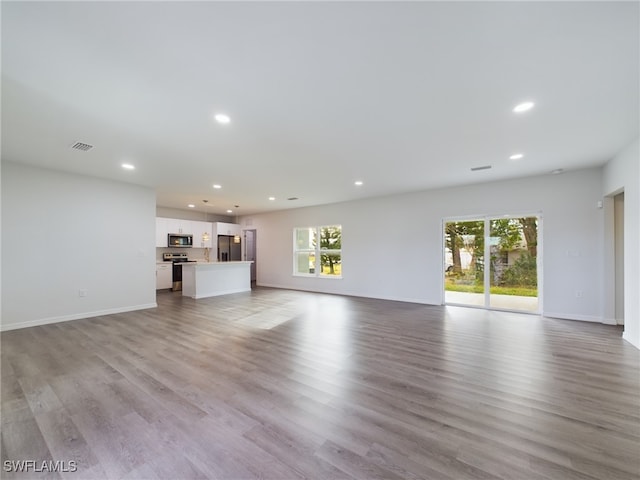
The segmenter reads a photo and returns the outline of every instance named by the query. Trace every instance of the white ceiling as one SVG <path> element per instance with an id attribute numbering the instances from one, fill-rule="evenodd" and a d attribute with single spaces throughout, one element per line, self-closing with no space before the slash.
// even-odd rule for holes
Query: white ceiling
<path id="1" fill-rule="evenodd" d="M 2 2 L 2 159 L 155 187 L 158 205 L 184 209 L 189 202 L 202 209 L 207 198 L 210 212 L 242 214 L 516 177 L 601 165 L 639 135 L 639 2 L 427 2 L 225 3 L 203 2 Z M 537 103 L 533 110 L 520 116 L 511 112 L 514 105 L 529 98 Z M 218 125 L 211 116 L 220 111 L 232 117 L 229 125 Z M 95 146 L 86 153 L 68 148 L 78 140 Z M 472 166 L 493 165 L 491 170 L 471 172 Z M 136 171 L 123 171 L 122 162 L 134 163 Z M 507 158 L 518 151 L 526 155 L 519 161 Z"/>

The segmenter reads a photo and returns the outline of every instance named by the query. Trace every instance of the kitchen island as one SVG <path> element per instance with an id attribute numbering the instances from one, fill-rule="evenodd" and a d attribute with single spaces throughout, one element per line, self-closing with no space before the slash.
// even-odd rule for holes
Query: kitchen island
<path id="1" fill-rule="evenodd" d="M 251 291 L 250 265 L 254 262 L 248 261 L 230 261 L 226 262 L 204 262 L 182 263 L 182 295 L 196 299 L 242 292 Z"/>

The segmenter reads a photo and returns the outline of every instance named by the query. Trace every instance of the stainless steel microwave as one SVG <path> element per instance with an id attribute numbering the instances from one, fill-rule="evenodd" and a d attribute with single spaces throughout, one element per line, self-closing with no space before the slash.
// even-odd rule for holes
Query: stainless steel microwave
<path id="1" fill-rule="evenodd" d="M 168 247 L 193 247 L 193 234 L 174 234 L 170 233 L 168 236 Z"/>

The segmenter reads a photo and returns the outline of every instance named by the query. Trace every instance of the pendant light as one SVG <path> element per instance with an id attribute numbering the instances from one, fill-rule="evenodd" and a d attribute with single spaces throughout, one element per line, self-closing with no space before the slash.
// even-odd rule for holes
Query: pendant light
<path id="1" fill-rule="evenodd" d="M 204 258 L 206 263 L 210 263 L 210 247 L 205 247 L 204 252 Z M 202 242 L 205 243 L 209 241 L 210 237 L 209 232 L 205 230 L 202 234 Z M 204 210 L 204 221 L 206 222 L 207 220 L 207 216 L 206 207 L 208 204 L 208 200 L 204 199 L 203 202 L 205 207 Z"/>
<path id="2" fill-rule="evenodd" d="M 204 231 L 202 235 L 202 242 L 208 242 L 210 238 L 209 232 L 205 231 Z M 205 200 L 202 200 L 205 206 L 204 215 L 204 220 L 206 223 L 207 219 L 207 216 L 206 207 L 208 203 L 208 200 L 204 199 Z"/>

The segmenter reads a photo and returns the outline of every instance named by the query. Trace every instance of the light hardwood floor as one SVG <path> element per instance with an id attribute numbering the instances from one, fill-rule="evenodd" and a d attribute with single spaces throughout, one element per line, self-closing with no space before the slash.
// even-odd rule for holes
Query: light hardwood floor
<path id="1" fill-rule="evenodd" d="M 77 473 L 2 473 L 2 478 L 218 479 L 378 479 L 638 479 L 640 475 L 640 352 L 622 340 L 620 327 L 461 308 L 432 306 L 259 288 L 252 292 L 195 301 L 170 292 L 158 294 L 159 308 L 12 331 L 2 333 L 2 462 L 24 460 L 77 462 Z"/>

